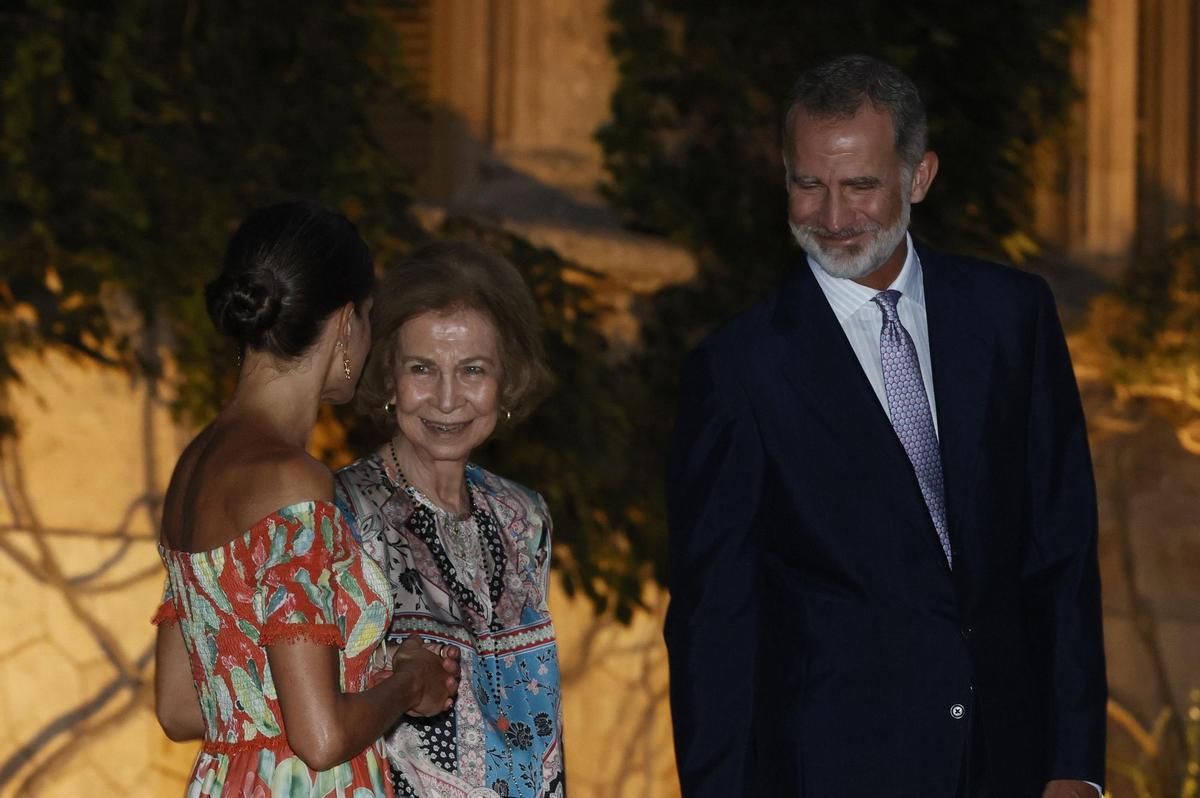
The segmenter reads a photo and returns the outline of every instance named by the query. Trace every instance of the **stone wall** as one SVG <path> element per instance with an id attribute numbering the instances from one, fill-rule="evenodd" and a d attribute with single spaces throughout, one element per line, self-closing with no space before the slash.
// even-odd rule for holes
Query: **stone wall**
<path id="1" fill-rule="evenodd" d="M 179 792 L 194 755 L 194 746 L 173 745 L 159 730 L 152 711 L 153 630 L 149 623 L 161 589 L 163 572 L 155 549 L 157 505 L 182 439 L 153 388 L 114 370 L 102 370 L 53 354 L 18 364 L 27 383 L 14 396 L 20 439 L 4 441 L 0 450 L 0 593 L 5 604 L 0 616 L 0 794 L 7 796 L 64 795 L 155 796 Z"/>
<path id="2" fill-rule="evenodd" d="M 163 573 L 155 547 L 158 503 L 188 432 L 176 426 L 154 384 L 49 352 L 18 364 L 27 381 L 13 398 L 21 436 L 0 448 L 0 595 L 5 605 L 0 615 L 0 796 L 156 796 L 181 794 L 198 745 L 170 743 L 159 729 L 153 711 L 153 629 L 148 622 L 160 595 Z M 566 717 L 565 746 L 572 797 L 675 796 L 661 627 L 665 596 L 650 591 L 651 611 L 638 614 L 629 627 L 593 617 L 590 606 L 555 590 L 550 598 L 561 641 Z"/>

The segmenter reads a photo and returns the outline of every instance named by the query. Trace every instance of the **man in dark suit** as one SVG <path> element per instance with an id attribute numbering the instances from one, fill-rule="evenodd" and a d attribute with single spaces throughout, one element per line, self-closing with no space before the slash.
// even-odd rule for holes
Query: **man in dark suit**
<path id="1" fill-rule="evenodd" d="M 913 83 L 899 71 L 870 57 L 837 58 L 802 75 L 787 106 L 783 149 L 790 226 L 807 256 L 780 289 L 706 339 L 686 361 L 668 482 L 671 604 L 666 626 L 678 766 L 685 798 L 749 796 L 936 798 L 1095 798 L 1103 781 L 1106 690 L 1098 573 L 1096 503 L 1084 418 L 1054 300 L 1044 280 L 1028 273 L 915 245 L 907 232 L 910 205 L 923 199 L 937 173 L 937 156 L 925 148 L 925 113 Z"/>

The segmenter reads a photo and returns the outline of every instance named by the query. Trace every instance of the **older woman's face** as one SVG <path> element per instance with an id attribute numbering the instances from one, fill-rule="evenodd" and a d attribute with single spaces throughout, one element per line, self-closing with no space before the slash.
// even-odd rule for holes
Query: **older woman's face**
<path id="1" fill-rule="evenodd" d="M 474 448 L 485 441 L 493 431 L 497 422 L 502 374 L 496 328 L 488 317 L 476 310 L 467 309 L 448 312 L 427 312 L 409 319 L 400 328 L 393 376 L 396 389 L 396 416 L 401 433 L 422 454 L 435 460 L 466 461 Z"/>

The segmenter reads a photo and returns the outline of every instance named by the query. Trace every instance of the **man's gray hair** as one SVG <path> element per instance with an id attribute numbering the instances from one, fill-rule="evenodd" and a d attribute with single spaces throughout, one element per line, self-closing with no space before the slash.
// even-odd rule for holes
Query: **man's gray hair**
<path id="1" fill-rule="evenodd" d="M 927 149 L 927 123 L 925 110 L 915 84 L 896 67 L 867 55 L 848 55 L 833 58 L 805 71 L 794 85 L 788 97 L 783 126 L 784 153 L 786 158 L 791 127 L 796 111 L 801 108 L 816 119 L 845 119 L 853 117 L 868 101 L 876 111 L 885 111 L 890 115 L 895 132 L 896 151 L 906 165 L 913 167 L 920 161 Z"/>

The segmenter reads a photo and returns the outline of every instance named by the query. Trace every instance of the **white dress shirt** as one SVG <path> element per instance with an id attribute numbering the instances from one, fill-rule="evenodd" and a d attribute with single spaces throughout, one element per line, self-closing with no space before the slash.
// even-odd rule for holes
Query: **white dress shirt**
<path id="1" fill-rule="evenodd" d="M 871 299 L 881 292 L 849 279 L 833 277 L 824 271 L 810 256 L 808 263 L 888 417 L 891 416 L 885 388 L 880 351 L 880 339 L 884 313 Z M 902 293 L 897 308 L 900 321 L 911 337 L 915 346 L 936 434 L 938 426 L 930 356 L 928 326 L 921 266 L 912 244 L 911 236 L 906 234 L 906 259 L 898 276 L 889 287 Z"/>

